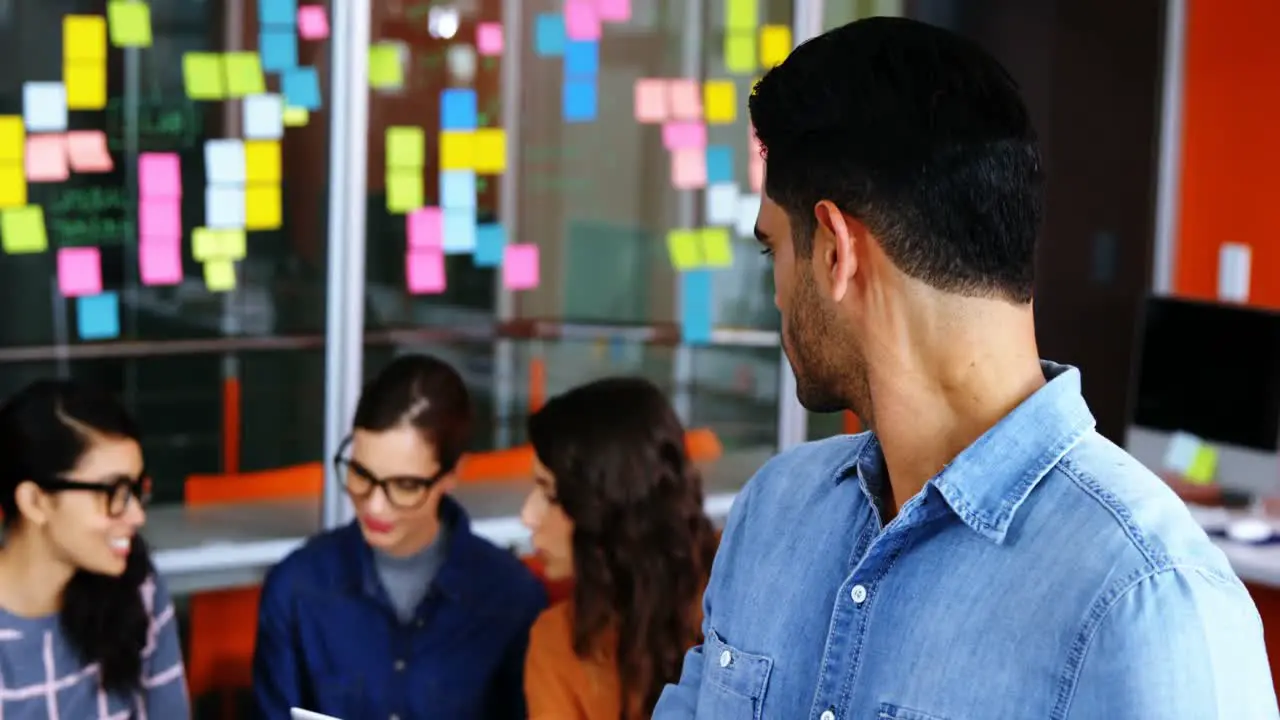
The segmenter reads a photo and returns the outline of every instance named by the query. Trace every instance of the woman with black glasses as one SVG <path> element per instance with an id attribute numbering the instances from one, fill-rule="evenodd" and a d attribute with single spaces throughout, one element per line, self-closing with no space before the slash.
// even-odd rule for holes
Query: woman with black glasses
<path id="1" fill-rule="evenodd" d="M 254 666 L 254 694 L 261 718 L 287 720 L 292 706 L 343 718 L 388 718 L 404 720 L 526 717 L 521 682 L 530 626 L 547 602 L 541 586 L 513 555 L 472 534 L 464 509 L 446 493 L 455 485 L 454 469 L 469 440 L 472 410 L 465 384 L 454 369 L 434 357 L 411 355 L 396 359 L 365 386 L 356 410 L 354 428 L 333 463 L 358 516 L 351 525 L 315 537 L 270 572 L 263 589 Z"/>
<path id="2" fill-rule="evenodd" d="M 41 381 L 25 387 L 0 407 L 0 509 L 3 513 L 4 535 L 0 561 L 0 716 L 8 718 L 190 718 L 178 633 L 171 604 L 138 533 L 145 520 L 143 506 L 149 492 L 137 428 L 127 413 L 110 395 L 69 381 Z"/>

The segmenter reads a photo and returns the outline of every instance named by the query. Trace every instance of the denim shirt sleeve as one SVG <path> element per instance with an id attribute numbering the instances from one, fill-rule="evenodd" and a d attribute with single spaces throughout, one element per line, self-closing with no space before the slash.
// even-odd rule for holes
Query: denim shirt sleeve
<path id="1" fill-rule="evenodd" d="M 1261 720 L 1280 717 L 1262 638 L 1261 620 L 1244 587 L 1237 581 L 1200 568 L 1176 566 L 1147 573 L 1112 595 L 1102 597 L 1072 647 L 1060 688 L 1057 718 L 1081 720 L 1106 717 L 1112 720 L 1246 718 Z"/>
<path id="2" fill-rule="evenodd" d="M 257 715 L 260 720 L 288 720 L 291 707 L 304 705 L 299 662 L 292 642 L 293 624 L 287 594 L 289 578 L 283 576 L 285 567 L 277 565 L 268 575 L 264 583 L 260 601 L 259 617 L 253 661 L 253 694 Z"/>

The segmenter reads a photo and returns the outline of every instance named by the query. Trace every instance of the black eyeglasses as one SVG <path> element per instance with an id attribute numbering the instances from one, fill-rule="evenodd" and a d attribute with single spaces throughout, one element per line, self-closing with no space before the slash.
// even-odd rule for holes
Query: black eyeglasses
<path id="1" fill-rule="evenodd" d="M 412 510 L 421 506 L 426 500 L 432 487 L 442 479 L 448 472 L 443 470 L 431 476 L 396 476 L 381 478 L 348 455 L 352 439 L 348 436 L 343 442 L 333 460 L 338 476 L 344 487 L 353 498 L 363 500 L 371 496 L 375 490 L 380 488 L 392 507 L 403 510 Z"/>
<path id="2" fill-rule="evenodd" d="M 136 478 L 122 476 L 103 482 L 82 481 L 63 478 L 52 478 L 36 482 L 37 486 L 46 492 L 85 491 L 101 493 L 107 497 L 107 514 L 113 518 L 120 517 L 127 511 L 130 497 L 136 499 L 140 507 L 145 507 L 151 500 L 151 479 L 144 475 Z"/>

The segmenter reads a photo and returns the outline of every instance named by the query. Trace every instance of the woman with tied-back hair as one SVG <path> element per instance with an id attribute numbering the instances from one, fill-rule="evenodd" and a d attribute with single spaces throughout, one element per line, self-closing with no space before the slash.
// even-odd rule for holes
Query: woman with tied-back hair
<path id="1" fill-rule="evenodd" d="M 529 437 L 535 451 L 535 486 L 522 511 L 522 520 L 532 531 L 532 542 L 550 580 L 573 578 L 572 598 L 545 611 L 534 625 L 526 665 L 525 692 L 532 720 L 639 720 L 649 716 L 665 684 L 678 680 L 684 653 L 700 641 L 700 600 L 717 547 L 716 531 L 704 512 L 700 477 L 686 453 L 683 427 L 661 391 L 644 379 L 616 378 L 590 383 L 553 399 L 529 419 Z"/>
<path id="2" fill-rule="evenodd" d="M 0 406 L 0 509 L 3 513 L 4 536 L 0 554 L 0 718 L 48 720 L 123 719 L 182 720 L 191 717 L 173 608 L 140 536 L 149 485 L 135 423 L 115 399 L 99 390 L 70 381 L 40 381 L 28 386 Z"/>

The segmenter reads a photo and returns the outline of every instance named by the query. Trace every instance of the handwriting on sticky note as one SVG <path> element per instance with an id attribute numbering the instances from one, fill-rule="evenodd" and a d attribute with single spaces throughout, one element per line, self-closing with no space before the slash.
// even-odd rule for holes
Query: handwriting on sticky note
<path id="1" fill-rule="evenodd" d="M 634 92 L 635 118 L 639 123 L 659 123 L 667 121 L 671 115 L 667 80 L 660 78 L 641 78 L 636 81 Z"/>
<path id="2" fill-rule="evenodd" d="M 107 7 L 107 14 L 110 31 L 110 39 L 113 46 L 143 48 L 152 46 L 152 23 L 149 3 L 136 0 L 110 0 Z"/>
<path id="3" fill-rule="evenodd" d="M 500 174 L 507 171 L 507 139 L 505 130 L 498 128 L 485 128 L 474 131 L 473 150 L 474 169 L 477 173 L 488 174 Z"/>
<path id="4" fill-rule="evenodd" d="M 667 239 L 668 251 L 673 268 L 678 271 L 684 271 L 698 267 L 702 264 L 702 251 L 697 230 L 673 229 L 668 232 Z"/>
<path id="5" fill-rule="evenodd" d="M 444 253 L 440 247 L 415 247 L 408 250 L 406 254 L 406 281 L 409 292 L 415 294 L 438 294 L 444 292 L 446 284 Z"/>
<path id="6" fill-rule="evenodd" d="M 700 83 L 697 79 L 683 78 L 676 78 L 668 81 L 668 87 L 671 117 L 681 120 L 697 120 L 703 117 L 702 95 Z"/>
<path id="7" fill-rule="evenodd" d="M 250 95 L 266 93 L 265 79 L 260 57 L 257 52 L 227 52 L 223 57 L 227 81 L 227 95 L 232 98 L 240 98 Z"/>
<path id="8" fill-rule="evenodd" d="M 664 124 L 662 133 L 664 147 L 669 150 L 690 149 L 702 149 L 706 147 L 707 139 L 706 127 L 702 122 L 684 121 L 673 121 Z"/>
<path id="9" fill-rule="evenodd" d="M 717 124 L 727 124 L 735 122 L 737 109 L 736 90 L 733 80 L 710 80 L 705 83 L 704 90 L 705 115 L 707 122 Z"/>
<path id="10" fill-rule="evenodd" d="M 687 190 L 705 187 L 707 180 L 706 154 L 704 148 L 682 149 L 673 150 L 671 154 L 672 171 L 671 178 L 673 187 L 682 190 Z"/>
<path id="11" fill-rule="evenodd" d="M 183 71 L 185 91 L 188 97 L 195 100 L 220 100 L 227 97 L 227 80 L 223 71 L 223 63 L 219 54 L 203 52 L 188 52 L 183 54 Z"/>
<path id="12" fill-rule="evenodd" d="M 282 193 L 280 184 L 272 185 L 252 185 L 247 187 L 245 191 L 246 216 L 245 229 L 257 231 L 279 229 L 282 225 Z"/>
<path id="13" fill-rule="evenodd" d="M 406 222 L 407 245 L 411 248 L 442 247 L 443 225 L 443 215 L 440 207 L 422 207 L 412 211 L 407 215 Z"/>
<path id="14" fill-rule="evenodd" d="M 0 210 L 0 243 L 6 253 L 13 254 L 37 253 L 46 251 L 48 247 L 48 239 L 43 210 L 38 204 Z"/>
<path id="15" fill-rule="evenodd" d="M 412 126 L 392 126 L 387 128 L 385 136 L 386 148 L 386 164 L 388 168 L 421 169 L 425 163 L 425 132 L 423 128 Z"/>
<path id="16" fill-rule="evenodd" d="M 27 140 L 25 164 L 27 180 L 34 182 L 64 182 L 69 176 L 69 163 L 67 153 L 66 137 L 61 134 L 50 134 L 48 135 L 28 135 Z"/>
<path id="17" fill-rule="evenodd" d="M 326 7 L 319 5 L 306 5 L 298 7 L 297 18 L 298 35 L 305 40 L 322 40 L 328 38 L 330 34 L 330 27 Z"/>
<path id="18" fill-rule="evenodd" d="M 732 247 L 729 229 L 724 227 L 706 227 L 699 231 L 704 266 L 714 268 L 724 268 L 731 267 L 733 263 Z"/>
<path id="19" fill-rule="evenodd" d="M 182 280 L 183 274 L 181 246 L 181 235 L 173 237 L 140 237 L 138 249 L 140 279 L 144 285 L 155 286 L 163 286 L 179 284 Z"/>
<path id="20" fill-rule="evenodd" d="M 180 159 L 178 153 L 140 153 L 138 161 L 138 173 L 139 195 L 143 198 L 180 198 L 182 193 Z"/>
<path id="21" fill-rule="evenodd" d="M 181 201 L 177 198 L 150 198 L 142 197 L 139 203 L 138 217 L 139 237 L 143 239 L 176 239 L 182 237 L 181 212 Z"/>
<path id="22" fill-rule="evenodd" d="M 477 24 L 476 37 L 476 48 L 478 53 L 483 56 L 501 56 L 504 48 L 504 34 L 502 24 L 495 22 L 485 22 Z"/>
<path id="23" fill-rule="evenodd" d="M 96 295 L 83 296 L 76 298 L 76 306 L 77 328 L 80 338 L 84 340 L 104 340 L 117 338 L 120 334 L 119 307 L 118 296 L 116 292 L 103 292 Z"/>
<path id="24" fill-rule="evenodd" d="M 102 291 L 101 257 L 99 247 L 70 247 L 59 249 L 57 256 L 57 272 L 59 291 L 66 297 L 77 297 L 87 295 L 96 295 Z"/>
<path id="25" fill-rule="evenodd" d="M 368 71 L 370 87 L 381 90 L 398 90 L 404 87 L 405 79 L 404 66 L 408 55 L 407 47 L 400 43 L 394 42 L 377 42 L 369 48 L 369 67 Z"/>
<path id="26" fill-rule="evenodd" d="M 793 46 L 791 28 L 786 25 L 770 24 L 760 28 L 759 42 L 760 62 L 762 67 L 769 69 L 783 62 L 790 53 Z"/>
<path id="27" fill-rule="evenodd" d="M 505 289 L 514 291 L 536 289 L 540 282 L 540 259 L 538 246 L 530 243 L 505 245 L 502 266 L 503 285 Z"/>
<path id="28" fill-rule="evenodd" d="M 212 260 L 204 264 L 204 278 L 207 289 L 212 292 L 227 292 L 236 289 L 237 280 L 234 262 L 230 260 Z"/>
<path id="29" fill-rule="evenodd" d="M 78 173 L 97 173 L 110 172 L 115 167 L 108 149 L 106 134 L 100 130 L 86 130 L 84 131 L 71 131 L 66 134 L 66 146 L 71 168 Z"/>

